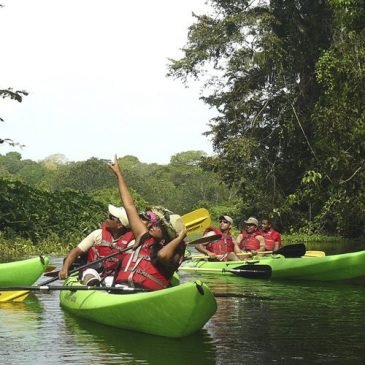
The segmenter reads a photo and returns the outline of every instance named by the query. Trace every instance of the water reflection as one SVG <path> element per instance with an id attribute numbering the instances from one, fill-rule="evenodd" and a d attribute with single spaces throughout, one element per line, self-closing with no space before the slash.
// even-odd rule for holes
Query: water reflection
<path id="1" fill-rule="evenodd" d="M 215 349 L 212 339 L 207 331 L 203 330 L 193 335 L 179 339 L 173 339 L 117 329 L 109 327 L 82 319 L 76 318 L 65 312 L 64 317 L 65 325 L 68 331 L 74 335 L 78 343 L 78 347 L 87 351 L 94 361 L 100 364 L 115 364 L 113 363 L 130 364 L 134 363 L 155 365 L 168 364 L 180 365 L 195 364 L 210 365 L 215 364 Z"/>
<path id="2" fill-rule="evenodd" d="M 35 295 L 30 294 L 25 302 L 4 302 L 0 303 L 0 355 L 4 355 L 9 354 L 14 351 L 21 351 L 24 347 L 24 339 L 29 337 L 29 333 L 34 333 L 36 338 L 39 328 L 38 324 L 43 312 L 43 308 Z M 10 331 L 11 336 L 8 335 Z"/>
<path id="3" fill-rule="evenodd" d="M 230 298 L 223 298 L 218 300 L 219 311 L 208 323 L 207 330 L 217 342 L 217 363 L 224 363 L 224 358 L 230 358 L 229 364 L 265 364 L 270 362 L 289 363 L 299 362 L 304 363 L 323 363 L 330 362 L 343 364 L 350 362 L 361 363 L 365 356 L 362 347 L 363 328 L 365 328 L 365 319 L 363 315 L 363 309 L 365 305 L 365 288 L 361 285 L 351 285 L 347 283 L 294 282 L 262 281 L 253 281 L 241 280 L 239 284 L 236 278 L 231 284 L 226 283 L 230 289 L 244 293 L 255 291 L 261 294 L 265 293 L 271 300 L 259 300 Z M 221 281 L 208 277 L 210 288 L 216 289 L 222 285 Z M 238 341 L 232 341 L 233 337 Z"/>

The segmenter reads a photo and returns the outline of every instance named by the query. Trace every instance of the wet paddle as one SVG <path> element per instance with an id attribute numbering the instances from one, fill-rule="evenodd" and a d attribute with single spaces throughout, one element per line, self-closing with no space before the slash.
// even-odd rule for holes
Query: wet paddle
<path id="1" fill-rule="evenodd" d="M 199 268 L 193 267 L 179 267 L 179 270 L 182 271 L 203 272 L 207 273 L 211 272 L 230 273 L 241 277 L 253 279 L 270 279 L 272 271 L 271 267 L 268 265 L 243 265 L 230 269 L 222 268 L 224 269 L 205 268 L 197 267 Z"/>

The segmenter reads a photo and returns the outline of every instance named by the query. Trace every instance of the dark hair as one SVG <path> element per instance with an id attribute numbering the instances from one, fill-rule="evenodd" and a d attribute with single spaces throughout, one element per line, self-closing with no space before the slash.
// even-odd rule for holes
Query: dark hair
<path id="1" fill-rule="evenodd" d="M 163 223 L 160 221 L 158 224 L 158 225 L 160 228 L 162 232 L 164 243 L 165 241 L 165 244 L 169 243 L 172 239 L 171 238 L 169 235 L 167 230 Z"/>

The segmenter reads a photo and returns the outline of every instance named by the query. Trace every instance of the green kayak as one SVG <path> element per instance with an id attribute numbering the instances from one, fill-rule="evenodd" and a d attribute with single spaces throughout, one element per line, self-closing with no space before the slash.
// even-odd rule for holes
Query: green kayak
<path id="1" fill-rule="evenodd" d="M 48 266 L 49 260 L 47 257 L 40 256 L 33 258 L 24 260 L 5 263 L 0 263 L 0 287 L 25 286 L 34 284 L 44 272 Z"/>
<path id="2" fill-rule="evenodd" d="M 185 283 L 166 289 L 156 291 L 128 294 L 113 294 L 106 291 L 95 290 L 61 291 L 60 296 L 61 307 L 77 316 L 111 326 L 156 335 L 179 338 L 189 335 L 201 329 L 217 310 L 217 304 L 215 298 L 207 286 L 199 281 Z M 77 278 L 71 277 L 64 283 L 70 287 L 81 285 Z"/>
<path id="3" fill-rule="evenodd" d="M 26 286 L 34 284 L 46 269 L 49 261 L 47 257 L 40 256 L 35 258 L 7 263 L 0 263 L 0 302 L 9 302 L 7 301 L 23 302 L 30 292 L 26 290 L 6 291 L 1 291 L 2 288 L 17 286 Z"/>
<path id="4" fill-rule="evenodd" d="M 184 268 L 190 268 L 185 271 L 195 271 L 190 269 L 193 268 L 199 268 L 199 273 L 205 273 L 202 269 L 206 269 L 206 273 L 215 273 L 227 275 L 235 275 L 229 272 L 219 271 L 225 269 L 235 269 L 243 265 L 253 265 L 257 264 L 264 265 L 269 265 L 272 269 L 272 274 L 271 279 L 311 280 L 322 281 L 330 281 L 350 279 L 365 276 L 365 251 L 358 252 L 348 253 L 336 255 L 317 257 L 287 258 L 281 255 L 266 257 L 253 261 L 239 261 L 217 262 L 202 260 L 185 261 L 179 270 L 184 271 Z M 210 270 L 215 269 L 216 271 Z"/>

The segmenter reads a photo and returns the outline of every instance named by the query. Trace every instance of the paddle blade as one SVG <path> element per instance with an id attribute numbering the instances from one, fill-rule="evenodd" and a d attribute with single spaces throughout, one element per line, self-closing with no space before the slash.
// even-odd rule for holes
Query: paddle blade
<path id="1" fill-rule="evenodd" d="M 186 214 L 181 217 L 187 229 L 187 233 L 189 234 L 193 233 L 202 232 L 206 229 L 211 225 L 211 218 L 208 210 L 204 208 L 201 208 Z"/>
<path id="2" fill-rule="evenodd" d="M 269 279 L 271 278 L 272 270 L 270 266 L 268 265 L 258 265 L 254 264 L 256 265 L 242 265 L 233 269 L 223 269 L 223 272 L 229 272 L 235 275 L 242 277 L 253 279 Z"/>
<path id="3" fill-rule="evenodd" d="M 46 272 L 42 275 L 44 276 L 51 277 L 56 278 L 54 277 L 58 277 L 60 270 L 56 270 L 54 271 Z"/>
<path id="4" fill-rule="evenodd" d="M 6 302 L 10 301 L 17 302 L 23 302 L 28 295 L 29 295 L 29 291 L 25 290 L 19 290 L 17 291 L 0 291 L 0 302 Z"/>
<path id="5" fill-rule="evenodd" d="M 323 251 L 306 251 L 304 258 L 305 257 L 322 257 L 326 256 L 325 252 Z"/>
<path id="6" fill-rule="evenodd" d="M 274 252 L 274 254 L 280 254 L 286 257 L 287 258 L 298 258 L 304 256 L 306 252 L 306 248 L 304 244 L 302 243 L 298 243 L 300 244 L 292 244 L 281 247 L 281 248 Z"/>
<path id="7" fill-rule="evenodd" d="M 214 242 L 214 241 L 219 239 L 223 236 L 220 234 L 214 234 L 216 235 L 206 236 L 202 237 L 190 242 L 187 243 L 190 245 L 194 245 L 201 244 L 209 242 Z"/>

